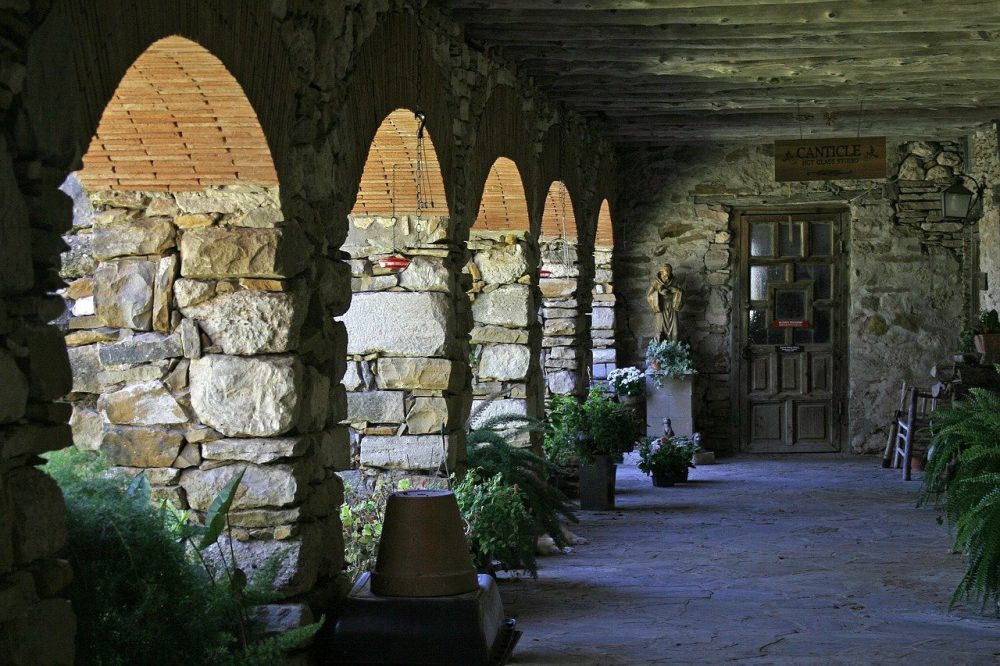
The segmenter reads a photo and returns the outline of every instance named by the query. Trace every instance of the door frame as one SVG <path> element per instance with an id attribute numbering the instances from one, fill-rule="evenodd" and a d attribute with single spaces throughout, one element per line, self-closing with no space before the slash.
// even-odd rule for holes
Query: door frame
<path id="1" fill-rule="evenodd" d="M 744 300 L 750 297 L 746 274 L 749 249 L 744 234 L 743 217 L 753 215 L 831 214 L 839 218 L 839 245 L 836 249 L 833 291 L 837 298 L 838 321 L 831 331 L 833 338 L 833 412 L 834 442 L 840 455 L 848 451 L 847 440 L 849 422 L 847 396 L 849 381 L 849 348 L 848 325 L 850 291 L 848 275 L 850 268 L 850 209 L 847 205 L 827 204 L 769 206 L 763 205 L 732 207 L 733 246 L 736 254 L 734 288 L 731 311 L 731 374 L 730 393 L 733 410 L 731 437 L 736 452 L 746 452 L 749 434 L 743 428 L 747 405 L 742 391 L 746 380 L 746 364 L 743 357 L 744 338 L 746 333 L 743 318 Z"/>

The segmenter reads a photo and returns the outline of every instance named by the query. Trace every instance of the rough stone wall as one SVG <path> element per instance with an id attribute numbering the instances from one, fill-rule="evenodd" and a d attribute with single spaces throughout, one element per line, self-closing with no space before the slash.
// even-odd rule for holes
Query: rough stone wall
<path id="1" fill-rule="evenodd" d="M 547 392 L 553 394 L 580 394 L 586 390 L 587 384 L 586 350 L 580 339 L 584 329 L 579 300 L 580 274 L 577 242 L 571 239 L 563 237 L 541 236 L 540 243 L 542 262 L 542 271 L 548 271 L 548 276 L 538 279 L 543 301 L 539 313 L 542 324 L 542 366 L 545 374 Z"/>
<path id="2" fill-rule="evenodd" d="M 977 226 L 978 240 L 979 269 L 986 281 L 986 288 L 979 293 L 980 301 L 973 307 L 988 309 L 1000 309 L 1000 207 L 997 200 L 997 183 L 1000 183 L 1000 159 L 995 125 L 991 131 L 978 133 L 973 136 L 973 158 L 970 172 L 978 178 L 985 177 L 986 189 L 983 196 L 982 213 Z"/>
<path id="3" fill-rule="evenodd" d="M 617 354 L 615 336 L 615 315 L 616 297 L 614 291 L 612 267 L 613 250 L 609 248 L 596 248 L 595 253 L 595 274 L 592 292 L 591 338 L 592 344 L 592 364 L 616 364 Z"/>
<path id="4" fill-rule="evenodd" d="M 71 179 L 66 188 L 76 196 L 77 212 L 62 263 L 67 314 L 61 321 L 73 372 L 71 425 L 76 446 L 103 452 L 110 463 L 132 476 L 142 470 L 152 485 L 153 501 L 168 500 L 178 508 L 205 512 L 217 491 L 236 474 L 245 470 L 245 492 L 238 494 L 231 517 L 241 562 L 259 564 L 276 551 L 285 553 L 278 584 L 288 597 L 308 591 L 320 577 L 332 577 L 325 537 L 336 529 L 334 508 L 322 487 L 348 463 L 348 435 L 330 415 L 343 400 L 343 389 L 329 380 L 326 369 L 296 358 L 310 297 L 302 274 L 304 253 L 289 247 L 277 188 L 229 186 L 183 193 L 83 192 Z"/>
<path id="5" fill-rule="evenodd" d="M 503 414 L 518 414 L 538 418 L 542 417 L 537 362 L 539 346 L 536 314 L 537 306 L 532 281 L 539 262 L 539 252 L 529 232 L 494 233 L 473 231 L 467 244 L 472 257 L 466 268 L 471 279 L 471 288 L 468 292 L 473 322 L 470 338 L 471 349 L 470 354 L 473 399 L 470 424 L 474 427 L 493 417 Z M 529 446 L 533 442 L 526 438 L 520 445 Z"/>
<path id="6" fill-rule="evenodd" d="M 327 396 L 327 425 L 346 419 L 346 399 L 339 388 L 347 355 L 346 327 L 333 321 L 349 307 L 352 269 L 340 254 L 368 145 L 382 119 L 395 108 L 424 106 L 439 149 L 451 155 L 444 172 L 454 233 L 449 242 L 449 270 L 457 275 L 466 261 L 464 243 L 474 220 L 482 183 L 468 173 L 482 112 L 531 116 L 523 124 L 537 132 L 531 154 L 554 165 L 552 136 L 558 130 L 568 151 L 579 156 L 561 172 L 533 172 L 529 189 L 543 191 L 542 183 L 564 178 L 578 188 L 583 209 L 590 210 L 597 174 L 611 154 L 588 125 L 545 100 L 526 79 L 464 44 L 461 29 L 416 0 L 373 0 L 311 4 L 276 2 L 239 5 L 219 0 L 106 0 L 23 0 L 0 7 L 6 37 L 0 41 L 0 202 L 0 441 L 0 653 L 14 663 L 71 662 L 73 627 L 72 610 L 56 596 L 70 576 L 54 557 L 64 540 L 62 499 L 56 486 L 37 469 L 39 453 L 71 445 L 70 406 L 59 402 L 73 387 L 64 333 L 47 324 L 64 313 L 65 301 L 54 293 L 66 286 L 58 273 L 72 223 L 72 201 L 58 189 L 79 161 L 124 71 L 153 41 L 176 34 L 201 44 L 223 62 L 248 96 L 267 139 L 279 181 L 283 222 L 272 229 L 213 224 L 182 231 L 173 214 L 146 225 L 181 237 L 173 305 L 167 307 L 169 325 L 175 311 L 205 330 L 201 359 L 174 357 L 131 363 L 160 383 L 158 408 L 176 403 L 191 427 L 195 416 L 184 403 L 178 368 L 187 365 L 191 407 L 213 403 L 208 394 L 237 394 L 266 367 L 277 379 L 270 388 L 290 387 L 280 423 L 259 428 L 245 414 L 199 413 L 198 420 L 231 440 L 267 439 L 267 446 L 217 450 L 222 466 L 209 464 L 209 442 L 184 439 L 173 460 L 154 469 L 169 469 L 197 443 L 202 463 L 177 475 L 222 484 L 226 475 L 243 466 L 293 482 L 280 510 L 267 507 L 267 526 L 247 525 L 248 544 L 299 543 L 298 570 L 291 572 L 289 592 L 316 588 L 315 583 L 340 570 L 343 548 L 334 508 L 343 500 L 340 478 L 327 476 L 343 440 L 289 443 L 300 436 L 344 432 L 336 426 L 319 427 L 320 396 Z M 298 286 L 306 304 L 292 308 L 302 318 L 297 345 L 287 342 L 287 351 L 264 351 L 274 340 L 248 354 L 224 345 L 227 332 L 210 333 L 211 309 L 298 298 Z M 102 264 L 110 277 L 134 276 L 141 292 L 168 274 L 175 250 L 158 240 L 147 254 L 109 256 Z M 132 333 L 130 340 L 84 342 L 94 329 L 74 329 L 78 345 L 109 349 L 118 343 L 135 355 L 144 339 L 160 350 L 179 330 L 148 330 L 142 309 L 118 311 L 113 331 Z M 469 305 L 464 293 L 455 289 L 452 300 L 457 328 L 452 359 L 468 359 Z M 183 312 L 206 304 L 180 305 L 182 279 L 205 284 L 211 305 L 203 316 Z M 500 107 L 487 104 L 494 89 L 515 87 L 519 104 Z M 170 485 L 168 470 L 158 477 L 162 488 L 184 488 L 188 499 L 208 493 L 191 484 Z M 85 282 L 80 284 L 78 317 L 98 316 L 99 292 L 95 294 L 94 315 L 87 314 Z M 271 527 L 284 510 L 292 535 Z M 289 459 L 261 460 L 271 445 Z M 269 291 L 263 287 L 272 279 L 291 291 Z M 454 440 L 449 453 L 459 460 L 462 442 Z M 471 405 L 464 400 L 457 422 L 464 422 Z M 186 244 L 203 262 L 185 261 Z M 149 328 L 158 309 L 154 298 Z M 197 387 L 208 387 L 202 402 Z"/>
<path id="7" fill-rule="evenodd" d="M 847 213 L 849 305 L 847 322 L 849 371 L 847 448 L 856 452 L 881 450 L 902 380 L 929 383 L 928 371 L 953 353 L 954 337 L 965 322 L 968 284 L 964 283 L 959 255 L 951 245 L 955 231 L 940 232 L 940 222 L 923 220 L 914 225 L 895 222 L 902 200 L 884 191 L 883 183 L 857 182 L 774 183 L 772 146 L 703 144 L 659 150 L 637 149 L 621 152 L 618 163 L 631 165 L 620 173 L 618 221 L 623 238 L 614 258 L 616 286 L 627 316 L 619 324 L 619 341 L 625 361 L 639 364 L 653 329 L 653 319 L 643 295 L 660 263 L 671 262 L 687 298 L 679 322 L 681 338 L 691 344 L 698 372 L 695 383 L 695 420 L 709 447 L 718 450 L 735 450 L 737 415 L 729 389 L 735 377 L 732 332 L 737 249 L 732 211 L 740 207 L 842 205 Z M 908 153 L 904 139 L 890 139 L 890 173 L 894 173 Z M 935 225 L 932 231 L 921 229 L 921 224 Z"/>

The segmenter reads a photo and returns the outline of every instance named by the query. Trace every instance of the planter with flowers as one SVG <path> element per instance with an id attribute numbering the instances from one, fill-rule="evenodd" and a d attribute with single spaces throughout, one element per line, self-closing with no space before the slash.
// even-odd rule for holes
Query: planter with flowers
<path id="1" fill-rule="evenodd" d="M 635 406 L 641 403 L 646 393 L 645 377 L 639 369 L 634 367 L 616 369 L 607 374 L 607 382 L 624 405 Z"/>
<path id="2" fill-rule="evenodd" d="M 655 438 L 651 437 L 644 438 L 639 447 L 640 462 L 638 466 L 641 471 L 652 476 L 654 487 L 669 487 L 679 482 L 687 481 L 689 469 L 694 467 L 692 460 L 700 448 L 691 437 L 680 436 Z"/>
<path id="3" fill-rule="evenodd" d="M 647 369 L 646 373 L 647 391 L 646 407 L 647 425 L 647 436 L 656 437 L 661 436 L 660 426 L 666 418 L 670 418 L 677 435 L 693 435 L 692 400 L 692 376 L 697 373 L 691 358 L 690 348 L 686 343 L 671 340 L 659 341 L 654 340 L 649 343 L 646 353 Z"/>

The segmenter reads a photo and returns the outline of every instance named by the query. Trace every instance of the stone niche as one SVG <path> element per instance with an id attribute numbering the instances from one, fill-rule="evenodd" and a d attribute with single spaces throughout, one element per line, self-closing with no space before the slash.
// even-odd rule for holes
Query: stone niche
<path id="1" fill-rule="evenodd" d="M 310 252 L 299 228 L 283 221 L 276 187 L 228 186 L 193 193 L 85 192 L 71 178 L 64 187 L 75 197 L 75 217 L 62 264 L 67 312 L 61 320 L 72 369 L 72 431 L 77 447 L 103 452 L 112 465 L 131 475 L 143 471 L 152 486 L 153 501 L 168 500 L 179 508 L 205 511 L 216 493 L 240 470 L 246 473 L 231 514 L 240 560 L 257 563 L 277 552 L 285 554 L 277 584 L 290 597 L 313 588 L 317 579 L 337 573 L 323 569 L 336 535 L 336 506 L 326 498 L 336 472 L 348 466 L 348 434 L 333 418 L 343 397 L 332 378 L 334 366 L 309 365 L 298 352 L 309 298 L 301 276 Z"/>
<path id="2" fill-rule="evenodd" d="M 472 257 L 463 271 L 470 277 L 471 287 L 467 293 L 470 301 L 473 325 L 470 335 L 470 359 L 473 398 L 470 423 L 474 427 L 492 417 L 510 413 L 540 417 L 540 382 L 536 379 L 537 371 L 532 362 L 532 332 L 537 331 L 536 302 L 532 285 L 532 274 L 538 265 L 538 252 L 529 232 L 496 232 L 474 231 L 467 245 Z M 525 446 L 533 445 L 529 437 L 515 443 Z"/>
<path id="3" fill-rule="evenodd" d="M 585 390 L 584 368 L 584 355 L 580 339 L 582 327 L 578 298 L 579 275 L 577 246 L 574 238 L 542 236 L 539 241 L 542 257 L 542 271 L 548 272 L 539 281 L 543 301 L 539 313 L 542 324 L 542 365 L 546 380 L 546 391 L 550 394 L 578 394 Z"/>
<path id="4" fill-rule="evenodd" d="M 456 361 L 456 330 L 454 297 L 457 287 L 448 241 L 450 221 L 445 217 L 351 215 L 348 238 L 343 248 L 350 255 L 352 295 L 351 307 L 341 318 L 348 334 L 348 360 L 343 382 L 347 391 L 347 420 L 353 443 L 350 465 L 368 475 L 383 474 L 408 476 L 419 485 L 428 484 L 455 465 L 454 445 L 466 366 Z M 383 268 L 378 259 L 399 254 L 411 261 L 405 269 Z"/>

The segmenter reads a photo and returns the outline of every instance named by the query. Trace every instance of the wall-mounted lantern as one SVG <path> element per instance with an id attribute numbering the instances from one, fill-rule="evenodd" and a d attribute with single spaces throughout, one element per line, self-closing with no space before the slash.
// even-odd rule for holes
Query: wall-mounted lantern
<path id="1" fill-rule="evenodd" d="M 959 220 L 963 223 L 967 221 L 976 203 L 981 201 L 985 188 L 985 184 L 973 179 L 978 190 L 974 193 L 965 187 L 960 176 L 957 176 L 954 183 L 941 193 L 942 216 L 946 219 Z"/>

